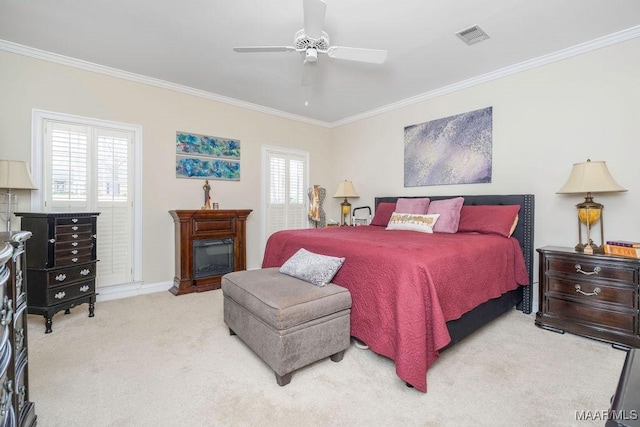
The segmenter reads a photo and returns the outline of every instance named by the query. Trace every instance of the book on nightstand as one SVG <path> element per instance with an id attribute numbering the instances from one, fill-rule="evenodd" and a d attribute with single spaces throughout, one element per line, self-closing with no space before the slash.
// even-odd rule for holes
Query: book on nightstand
<path id="1" fill-rule="evenodd" d="M 604 248 L 605 253 L 609 254 L 622 256 L 640 259 L 640 247 L 636 248 L 637 247 L 629 247 L 614 245 L 607 243 Z"/>
<path id="2" fill-rule="evenodd" d="M 615 240 L 611 241 L 607 241 L 606 244 L 610 245 L 626 247 L 635 248 L 640 248 L 640 242 L 629 241 L 621 240 Z"/>

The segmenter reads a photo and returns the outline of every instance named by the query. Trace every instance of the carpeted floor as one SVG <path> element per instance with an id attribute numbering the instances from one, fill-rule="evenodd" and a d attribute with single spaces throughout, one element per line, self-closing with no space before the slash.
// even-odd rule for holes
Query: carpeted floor
<path id="1" fill-rule="evenodd" d="M 294 373 L 291 384 L 279 388 L 272 371 L 235 336 L 230 336 L 222 318 L 222 292 L 213 291 L 176 297 L 166 292 L 96 303 L 96 317 L 88 318 L 87 304 L 74 308 L 69 316 L 58 312 L 53 320 L 53 333 L 45 335 L 42 316 L 29 315 L 29 359 L 30 397 L 35 403 L 39 426 L 403 426 L 602 426 L 605 422 L 577 420 L 579 412 L 608 410 L 626 353 L 599 342 L 571 335 L 541 330 L 534 325 L 534 316 L 512 311 L 445 352 L 428 372 L 428 394 L 408 388 L 395 374 L 392 361 L 352 345 L 340 363 L 323 360 Z"/>

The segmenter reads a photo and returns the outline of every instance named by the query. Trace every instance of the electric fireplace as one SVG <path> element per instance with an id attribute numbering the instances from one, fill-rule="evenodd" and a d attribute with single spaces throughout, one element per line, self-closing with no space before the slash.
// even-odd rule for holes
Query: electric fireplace
<path id="1" fill-rule="evenodd" d="M 227 273 L 246 269 L 246 220 L 252 210 L 226 210 L 222 209 L 212 210 L 203 209 L 199 210 L 173 210 L 169 212 L 174 219 L 175 233 L 175 277 L 170 292 L 176 295 L 220 289 L 222 275 Z"/>
<path id="2" fill-rule="evenodd" d="M 197 279 L 205 277 L 222 275 L 234 271 L 234 238 L 225 238 L 223 239 L 209 239 L 193 240 L 193 278 Z"/>

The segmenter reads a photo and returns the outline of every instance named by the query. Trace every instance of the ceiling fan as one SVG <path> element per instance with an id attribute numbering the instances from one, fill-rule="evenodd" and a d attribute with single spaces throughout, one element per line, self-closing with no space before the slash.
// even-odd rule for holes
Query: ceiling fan
<path id="1" fill-rule="evenodd" d="M 304 28 L 295 33 L 293 46 L 257 46 L 233 47 L 234 51 L 240 53 L 273 52 L 298 52 L 304 55 L 302 84 L 307 87 L 313 83 L 315 66 L 318 59 L 318 54 L 325 54 L 331 58 L 379 64 L 383 64 L 387 57 L 387 51 L 383 50 L 335 46 L 331 46 L 328 34 L 322 30 L 326 11 L 326 0 L 303 0 Z"/>

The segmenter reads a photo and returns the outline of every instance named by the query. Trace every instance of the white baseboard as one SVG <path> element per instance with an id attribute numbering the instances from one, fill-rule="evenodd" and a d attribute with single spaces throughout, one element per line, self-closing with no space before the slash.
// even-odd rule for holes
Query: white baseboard
<path id="1" fill-rule="evenodd" d="M 96 291 L 98 295 L 96 299 L 98 302 L 124 298 L 151 293 L 167 291 L 172 287 L 173 283 L 171 280 L 166 282 L 162 282 L 151 284 L 145 284 L 142 282 L 137 282 L 126 284 L 102 287 L 98 287 Z"/>

